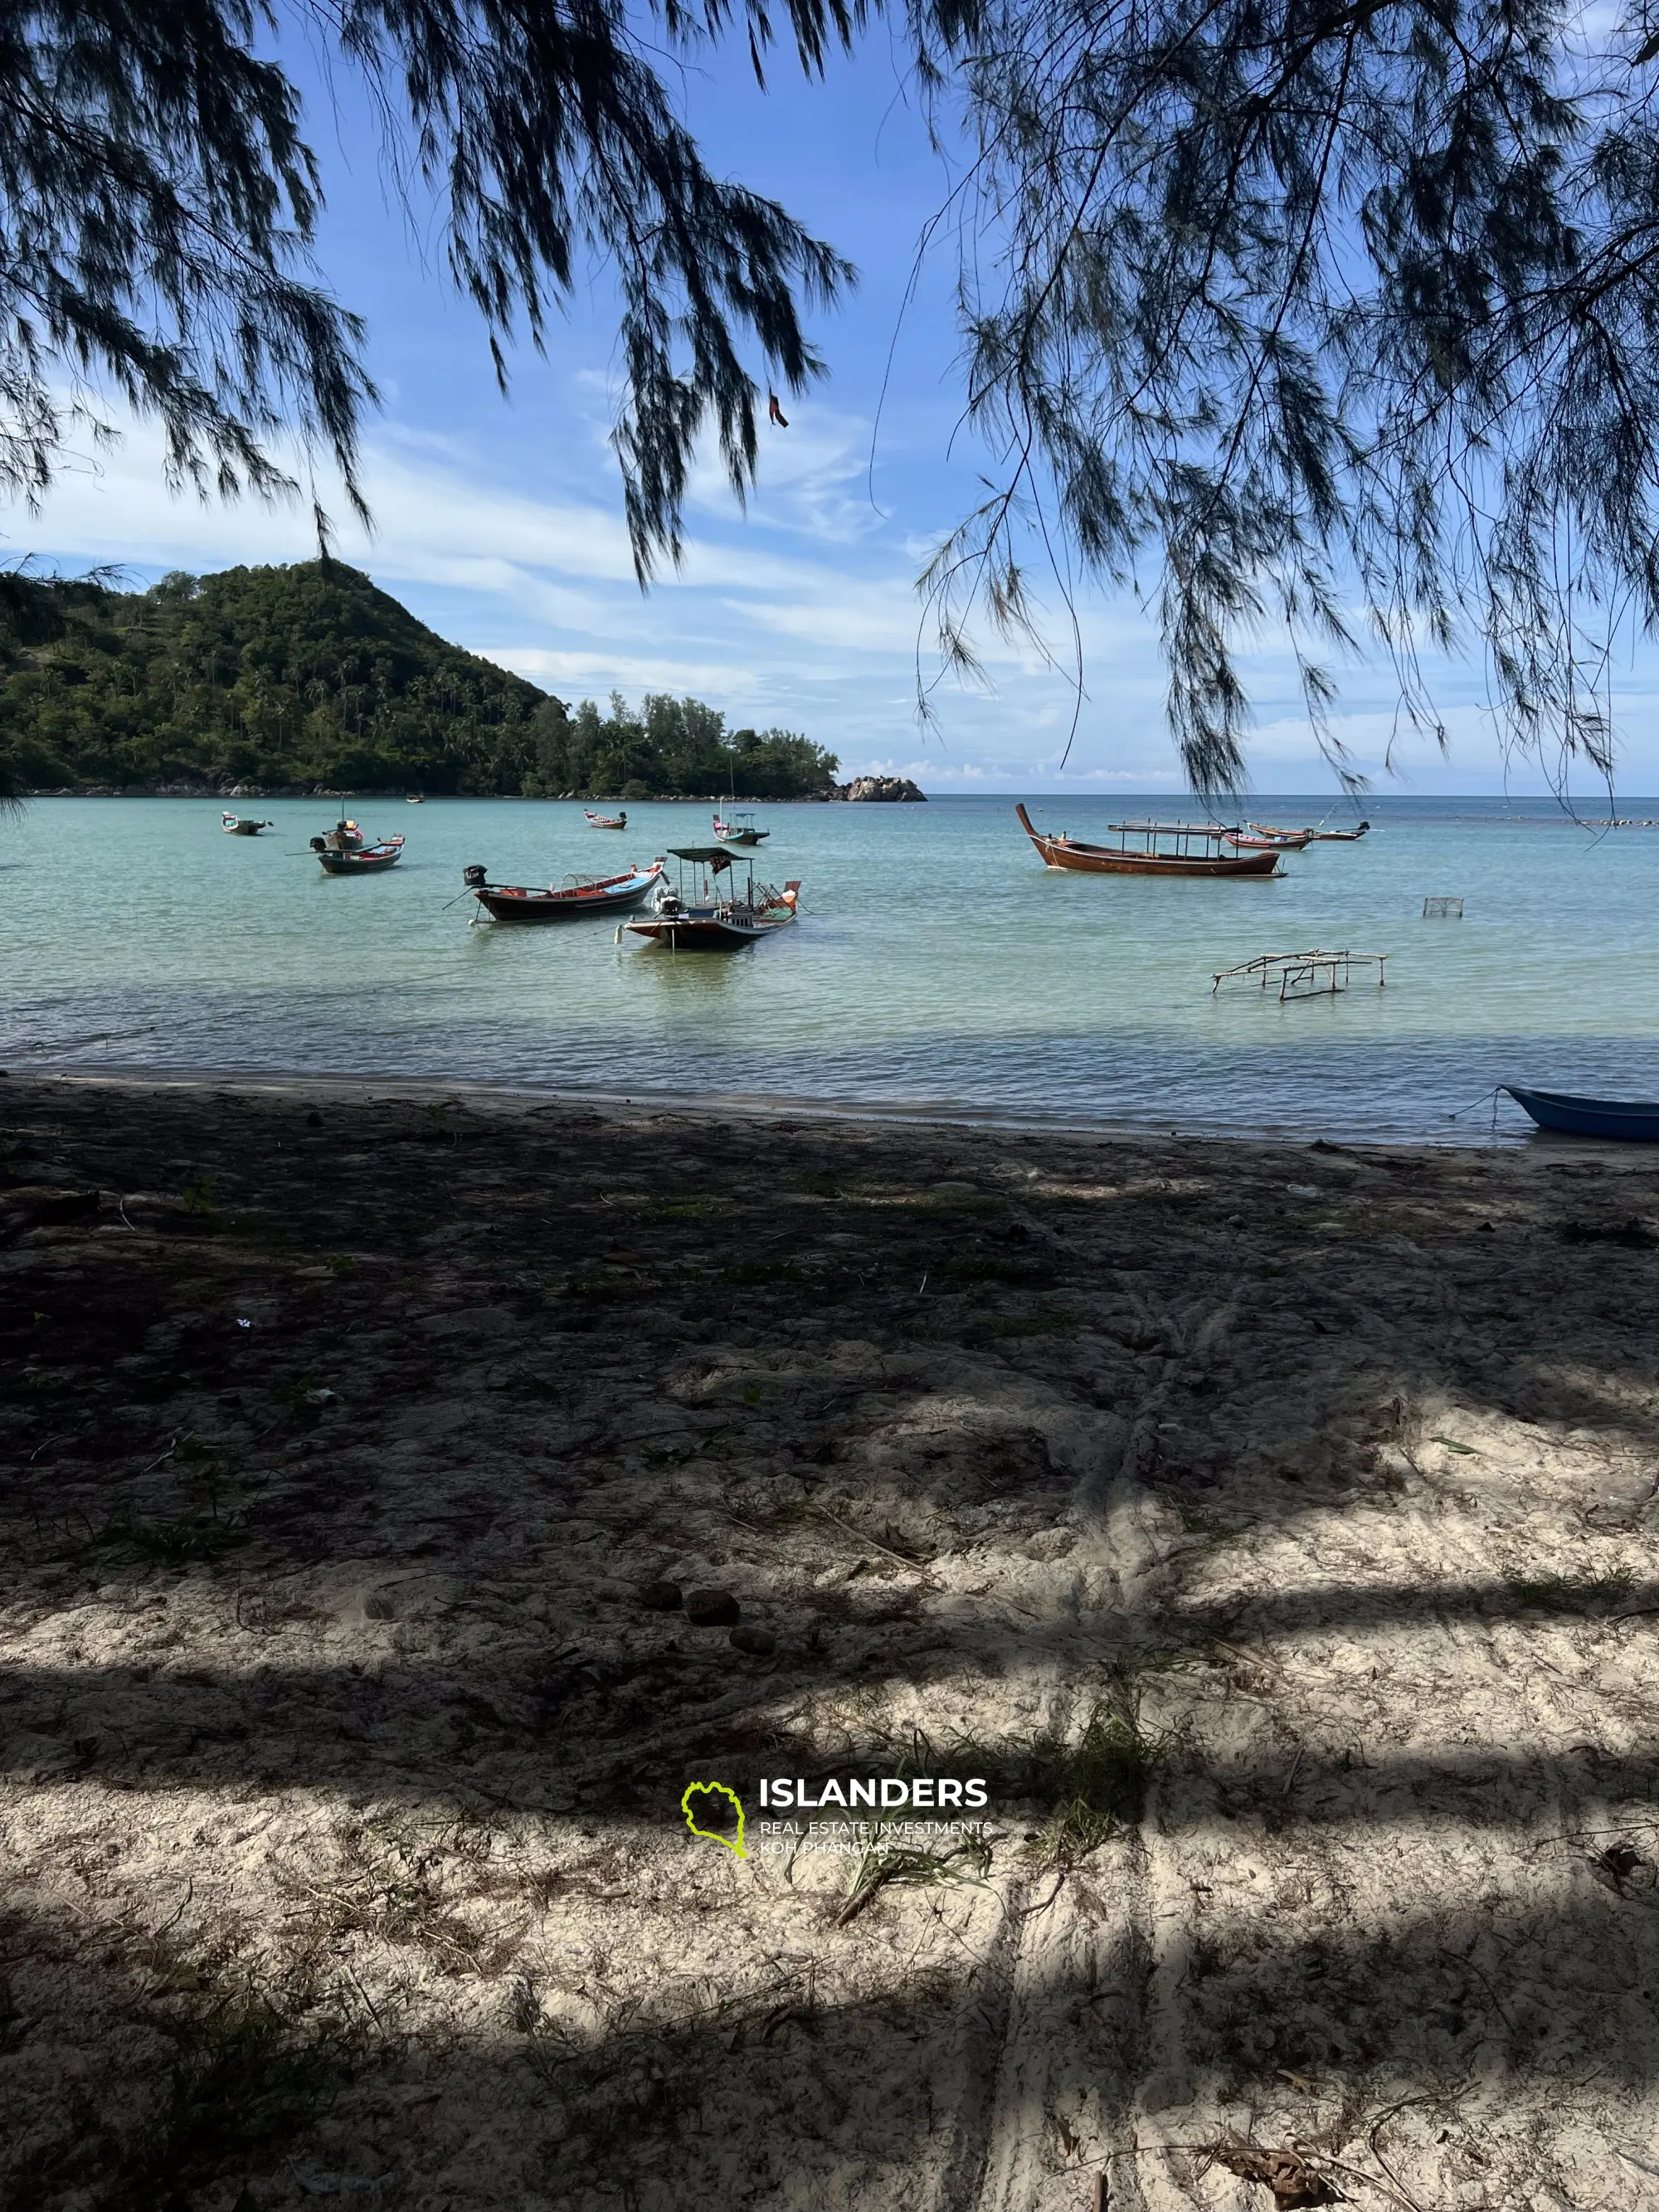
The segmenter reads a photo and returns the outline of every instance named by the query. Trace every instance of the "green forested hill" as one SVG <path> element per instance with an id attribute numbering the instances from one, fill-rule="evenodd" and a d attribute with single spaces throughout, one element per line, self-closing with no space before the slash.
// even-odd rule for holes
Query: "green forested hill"
<path id="1" fill-rule="evenodd" d="M 533 761 L 539 725 L 563 723 L 563 707 L 526 682 L 445 642 L 361 573 L 335 562 L 237 569 L 201 578 L 176 575 L 139 594 L 43 583 L 34 587 L 49 635 L 42 643 L 11 636 L 0 657 L 0 745 L 12 759 L 14 778 L 26 788 L 133 787 L 201 780 L 212 784 L 517 792 Z"/>
<path id="2" fill-rule="evenodd" d="M 836 762 L 787 732 L 725 733 L 722 716 L 693 700 L 648 699 L 638 716 L 613 697 L 609 718 L 586 704 L 572 718 L 558 698 L 441 639 L 361 573 L 334 561 L 236 570 L 198 578 L 177 574 L 140 593 L 9 576 L 0 584 L 0 792 L 185 787 L 507 793 L 642 796 L 728 791 L 755 797 L 802 796 L 829 783 Z"/>

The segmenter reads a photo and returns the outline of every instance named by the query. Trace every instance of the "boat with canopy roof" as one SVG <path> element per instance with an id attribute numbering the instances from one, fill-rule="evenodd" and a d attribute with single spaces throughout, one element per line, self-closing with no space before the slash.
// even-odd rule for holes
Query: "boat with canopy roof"
<path id="1" fill-rule="evenodd" d="M 1049 868 L 1085 872 L 1195 877 L 1264 877 L 1273 875 L 1278 868 L 1279 848 L 1258 852 L 1230 851 L 1224 848 L 1241 830 L 1212 824 L 1145 822 L 1108 824 L 1108 832 L 1119 840 L 1115 847 L 1082 842 L 1061 833 L 1042 833 L 1034 827 L 1022 802 L 1015 809 L 1019 823 Z"/>
<path id="2" fill-rule="evenodd" d="M 733 950 L 757 941 L 795 921 L 800 881 L 793 878 L 779 890 L 754 880 L 754 860 L 720 846 L 670 849 L 678 865 L 677 889 L 659 889 L 652 912 L 618 925 L 617 942 L 625 931 L 675 951 Z"/>

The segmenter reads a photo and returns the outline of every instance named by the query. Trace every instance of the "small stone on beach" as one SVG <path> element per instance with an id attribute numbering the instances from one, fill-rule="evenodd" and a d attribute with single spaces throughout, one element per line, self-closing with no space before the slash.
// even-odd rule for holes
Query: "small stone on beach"
<path id="1" fill-rule="evenodd" d="M 656 1580 L 641 1585 L 636 1593 L 638 1602 L 647 1609 L 664 1612 L 679 1609 L 682 1601 L 682 1594 L 678 1584 L 670 1580 Z"/>
<path id="2" fill-rule="evenodd" d="M 687 1592 L 684 1602 L 687 1617 L 697 1626 L 729 1626 L 739 1621 L 741 1610 L 738 1600 L 728 1591 L 714 1589 L 706 1589 Z"/>

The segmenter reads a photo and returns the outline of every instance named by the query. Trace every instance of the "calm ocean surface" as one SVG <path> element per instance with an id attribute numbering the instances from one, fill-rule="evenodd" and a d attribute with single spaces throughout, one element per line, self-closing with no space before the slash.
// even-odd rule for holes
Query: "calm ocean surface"
<path id="1" fill-rule="evenodd" d="M 1368 799 L 1372 834 L 1356 845 L 1313 845 L 1269 882 L 1095 878 L 1044 871 L 1002 798 L 938 799 L 923 805 L 770 805 L 760 875 L 804 879 L 800 926 L 738 955 L 671 957 L 598 921 L 539 929 L 469 926 L 459 871 L 477 860 L 499 881 L 557 884 L 572 869 L 605 872 L 710 835 L 705 806 L 632 805 L 625 836 L 591 832 L 576 805 L 495 800 L 362 803 L 355 809 L 369 831 L 407 835 L 405 861 L 384 877 L 327 879 L 305 844 L 333 815 L 328 801 L 264 801 L 276 826 L 254 842 L 222 835 L 216 803 L 173 799 L 40 800 L 0 830 L 1 1064 L 21 1069 L 96 1064 L 426 1075 L 641 1097 L 709 1093 L 1203 1129 L 1442 1138 L 1489 1130 L 1489 1111 L 1446 1118 L 1501 1081 L 1659 1098 L 1659 831 L 1587 832 L 1546 801 Z M 1316 945 L 1388 953 L 1388 984 L 1285 1006 L 1249 988 L 1212 996 L 1212 972 L 1264 953 Z M 1095 837 L 1109 821 L 1198 809 L 1121 797 L 1032 801 L 1038 824 Z M 1329 799 L 1261 799 L 1264 819 L 1352 824 Z M 1425 895 L 1463 896 L 1462 922 L 1423 920 Z M 1659 817 L 1659 800 L 1620 799 L 1620 813 Z M 1498 1126 L 1518 1135 L 1531 1126 L 1504 1099 Z"/>

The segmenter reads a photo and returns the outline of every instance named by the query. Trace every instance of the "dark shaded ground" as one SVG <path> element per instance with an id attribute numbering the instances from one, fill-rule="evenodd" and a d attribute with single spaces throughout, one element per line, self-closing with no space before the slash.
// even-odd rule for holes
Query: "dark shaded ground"
<path id="1" fill-rule="evenodd" d="M 1123 2205 L 1273 2205 L 1227 2137 L 1302 2150 L 1318 2185 L 1404 2207 L 1659 2203 L 1655 1644 L 1659 1178 L 1641 1155 L 1395 1153 L 590 1112 L 501 1097 L 10 1079 L 0 1087 L 0 1435 L 4 1452 L 0 2187 L 20 2207 L 520 2206 L 1085 2207 L 1098 2171 Z M 977 1842 L 861 1838 L 847 1854 L 738 1859 L 681 1825 L 681 1790 L 711 1778 L 741 1793 L 756 1842 L 759 1779 L 914 1773 L 984 1777 L 992 1806 Z M 738 1632 L 641 1601 L 659 1579 L 734 1594 Z"/>

